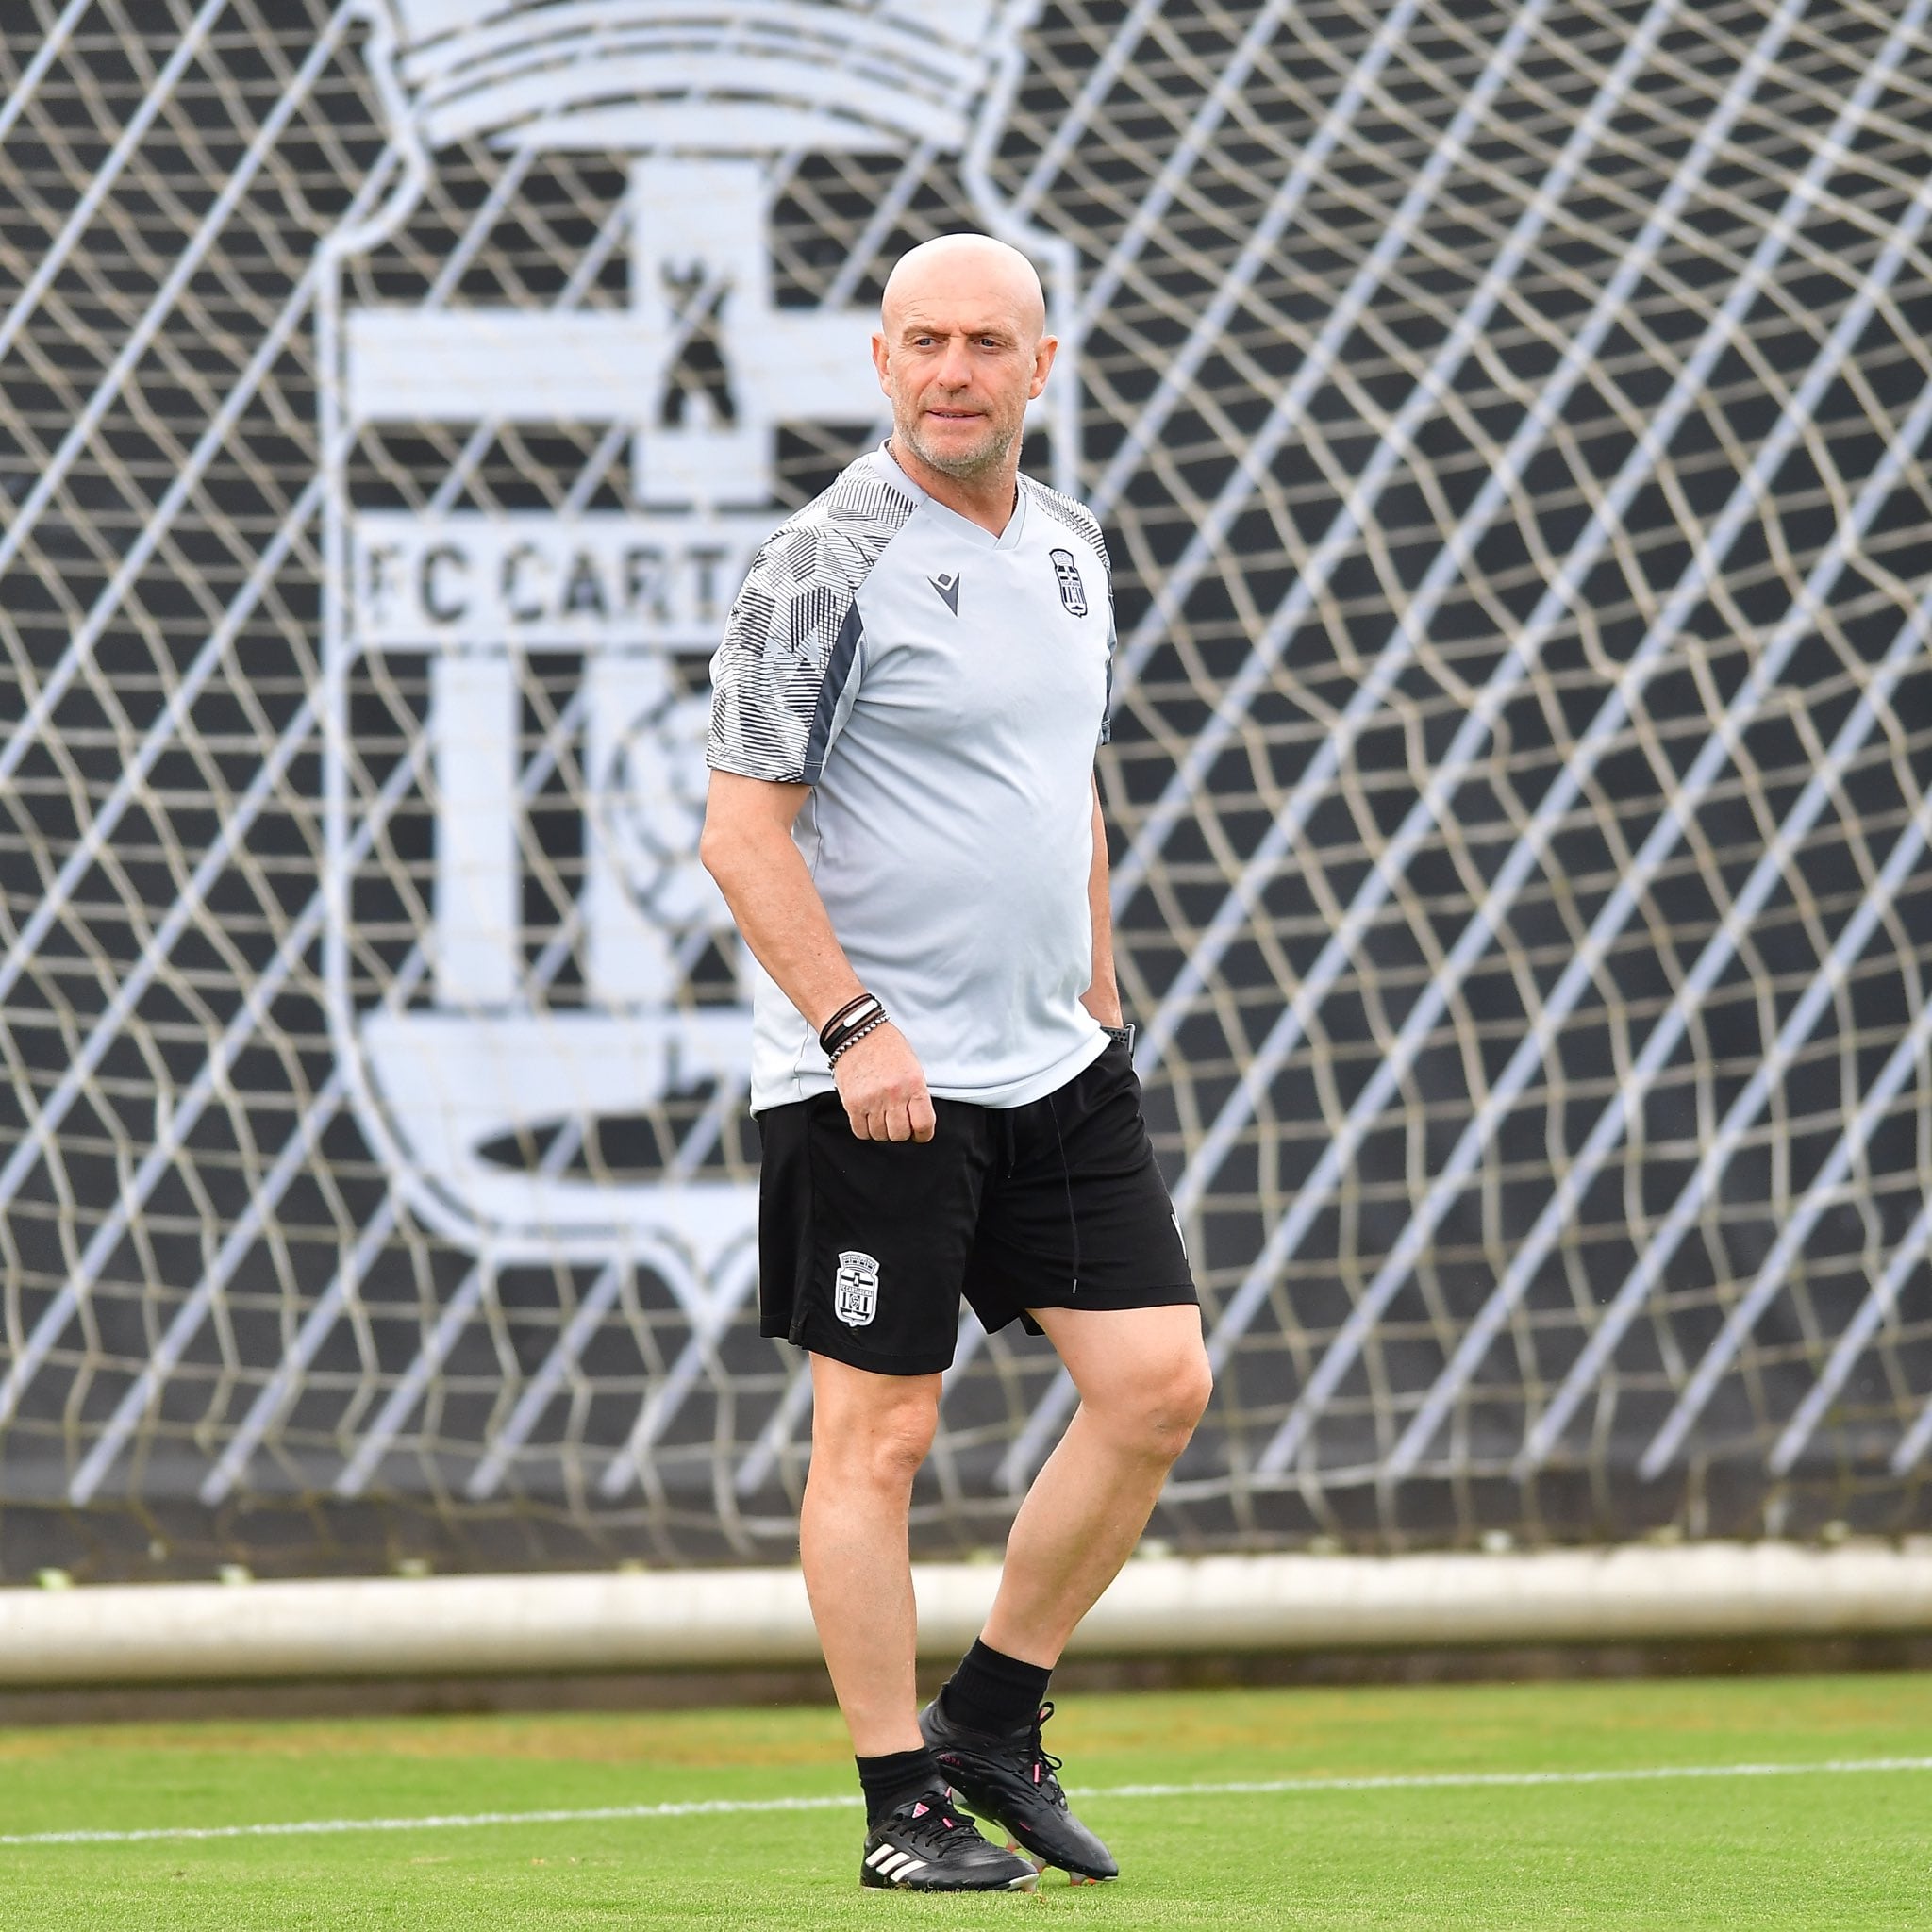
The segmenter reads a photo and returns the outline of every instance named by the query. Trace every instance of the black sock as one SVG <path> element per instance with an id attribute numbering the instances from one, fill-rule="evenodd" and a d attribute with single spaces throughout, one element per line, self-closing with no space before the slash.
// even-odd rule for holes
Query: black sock
<path id="1" fill-rule="evenodd" d="M 924 1747 L 874 1757 L 855 1757 L 866 1802 L 868 1830 L 874 1828 L 891 1812 L 911 1800 L 943 1790 L 945 1782 L 929 1750 Z"/>
<path id="2" fill-rule="evenodd" d="M 975 1640 L 941 1694 L 946 1717 L 968 1729 L 997 1735 L 1008 1733 L 1031 1721 L 1043 1702 L 1052 1668 L 1037 1666 L 1008 1656 Z"/>

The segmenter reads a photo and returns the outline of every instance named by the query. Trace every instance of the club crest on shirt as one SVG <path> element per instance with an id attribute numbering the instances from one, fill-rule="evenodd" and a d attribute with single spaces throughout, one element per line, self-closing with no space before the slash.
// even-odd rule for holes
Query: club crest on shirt
<path id="1" fill-rule="evenodd" d="M 841 1251 L 835 1285 L 835 1313 L 841 1322 L 854 1328 L 870 1324 L 874 1317 L 877 1306 L 879 1264 L 875 1257 L 859 1251 Z"/>
<path id="2" fill-rule="evenodd" d="M 1050 553 L 1061 601 L 1066 610 L 1076 618 L 1086 616 L 1089 608 L 1083 584 L 1074 554 L 1062 548 L 1055 548 Z"/>

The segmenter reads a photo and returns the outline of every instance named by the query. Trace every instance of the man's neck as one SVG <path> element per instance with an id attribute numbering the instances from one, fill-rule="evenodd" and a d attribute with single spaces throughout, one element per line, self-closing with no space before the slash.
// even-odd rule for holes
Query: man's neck
<path id="1" fill-rule="evenodd" d="M 1018 451 L 996 469 L 967 480 L 935 469 L 922 459 L 902 439 L 889 439 L 887 448 L 893 460 L 930 497 L 997 537 L 1005 531 L 1017 505 Z"/>

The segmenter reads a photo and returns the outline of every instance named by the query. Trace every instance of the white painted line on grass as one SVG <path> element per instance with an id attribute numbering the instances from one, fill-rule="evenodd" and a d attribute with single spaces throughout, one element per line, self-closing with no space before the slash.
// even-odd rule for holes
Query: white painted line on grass
<path id="1" fill-rule="evenodd" d="M 857 1807 L 862 1800 L 856 1794 L 749 1800 L 724 1800 L 589 1808 L 363 1819 L 341 1819 L 203 1827 L 167 1827 L 123 1831 L 90 1830 L 0 1836 L 0 1846 L 192 1840 L 462 1828 L 653 1819 Z"/>
<path id="2" fill-rule="evenodd" d="M 1866 1759 L 1657 1767 L 1572 1772 L 1475 1773 L 1203 1783 L 1141 1784 L 1079 1790 L 1081 1800 L 1569 1786 L 1699 1779 L 1932 1771 L 1932 1757 L 1889 1757 Z M 857 1793 L 750 1800 L 719 1800 L 571 1809 L 308 1821 L 203 1827 L 166 1827 L 121 1831 L 89 1830 L 0 1836 L 0 1847 L 216 1840 L 508 1826 L 856 1808 L 861 1801 Z"/>
<path id="3" fill-rule="evenodd" d="M 1932 1771 L 1932 1757 L 1890 1758 L 1611 1769 L 1593 1771 L 1418 1774 L 1195 1784 L 1146 1784 L 1084 1791 L 1086 1797 L 1120 1798 L 1402 1790 L 1469 1789 L 1494 1787 L 1587 1786 L 1596 1784 L 1828 1774 L 1832 1774 Z"/>

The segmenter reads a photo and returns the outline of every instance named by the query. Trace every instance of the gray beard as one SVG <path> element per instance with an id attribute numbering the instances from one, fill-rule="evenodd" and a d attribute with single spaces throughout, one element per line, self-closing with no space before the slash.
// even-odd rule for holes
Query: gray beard
<path id="1" fill-rule="evenodd" d="M 1018 430 L 998 438 L 978 453 L 959 456 L 943 456 L 929 449 L 915 430 L 905 428 L 897 431 L 920 460 L 941 474 L 961 480 L 966 480 L 997 469 L 1008 459 L 1019 441 Z"/>

